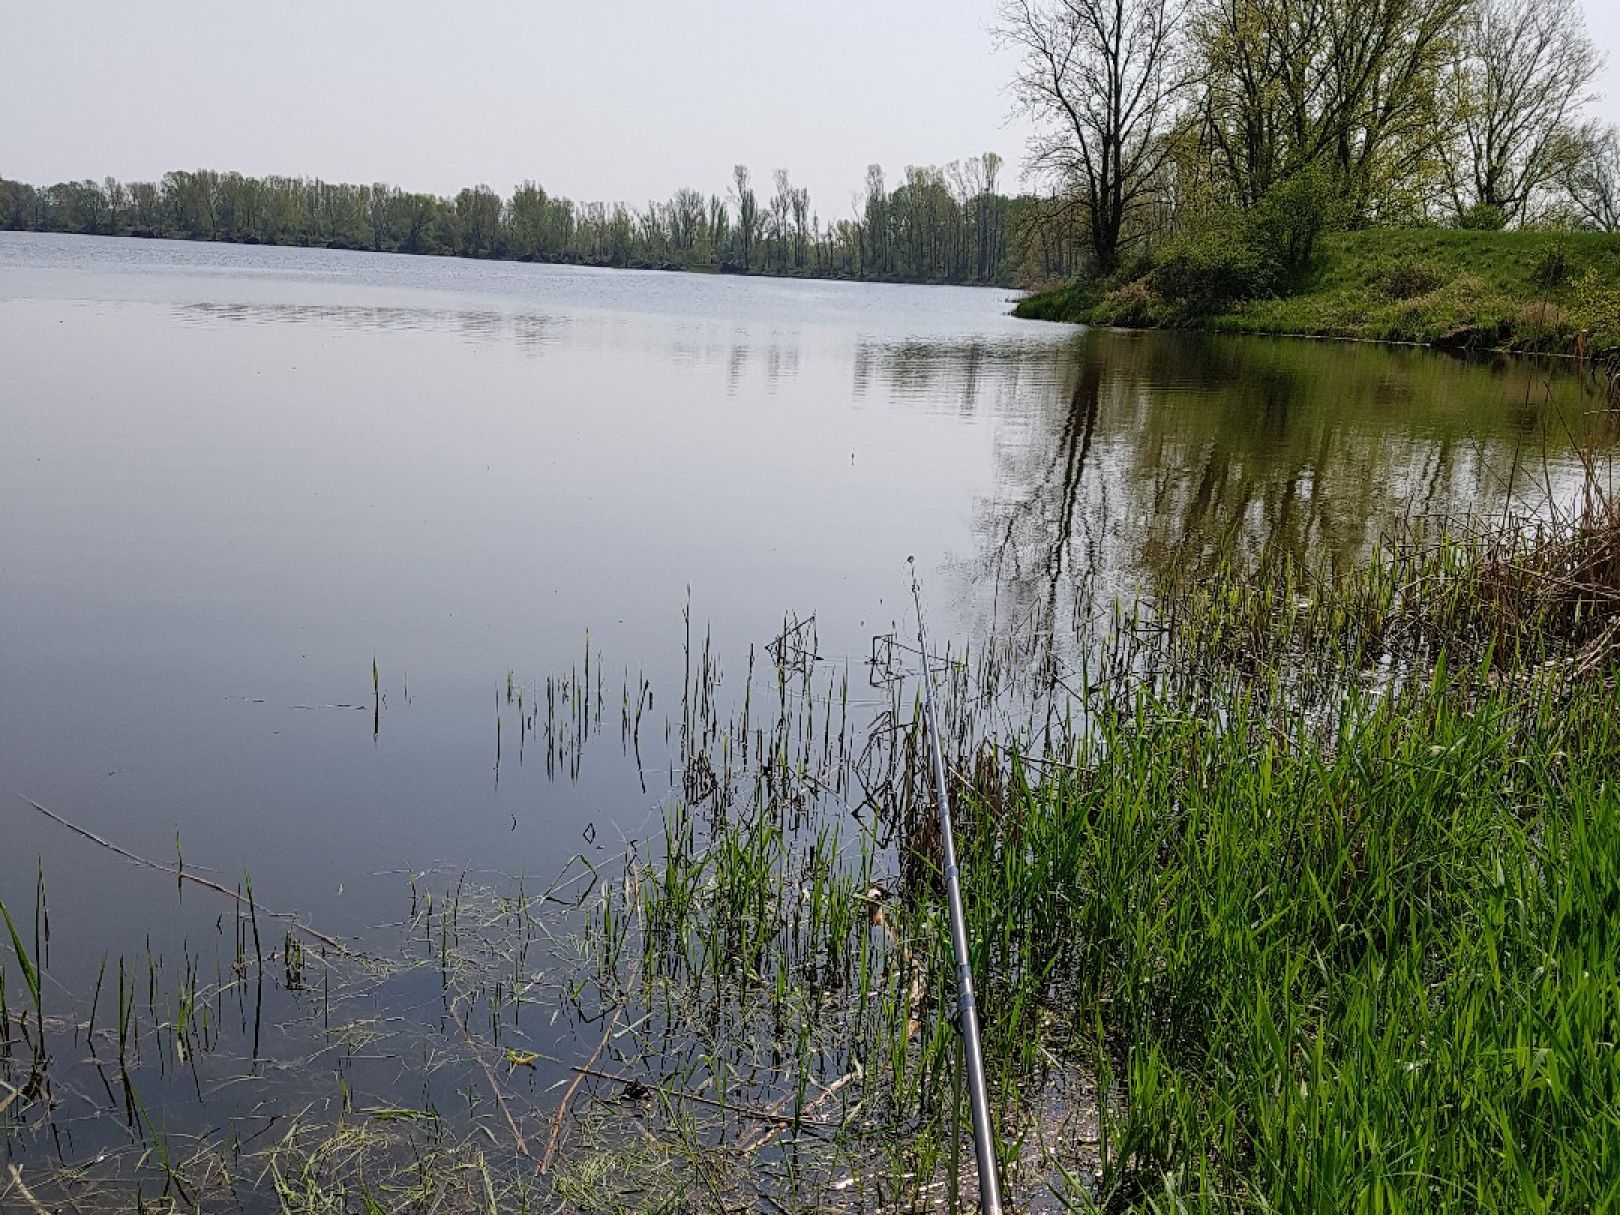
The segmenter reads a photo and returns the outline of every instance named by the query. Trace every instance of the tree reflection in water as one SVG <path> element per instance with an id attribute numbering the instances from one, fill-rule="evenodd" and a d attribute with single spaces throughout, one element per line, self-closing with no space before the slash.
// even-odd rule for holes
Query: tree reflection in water
<path id="1" fill-rule="evenodd" d="M 1032 617 L 1060 634 L 1116 602 L 1151 594 L 1171 576 L 1196 576 L 1226 552 L 1248 559 L 1284 557 L 1341 568 L 1366 559 L 1378 537 L 1416 519 L 1491 514 L 1512 502 L 1525 507 L 1576 492 L 1581 448 L 1614 441 L 1615 416 L 1600 410 L 1573 375 L 1529 361 L 1467 362 L 1431 351 L 1296 340 L 1091 330 L 1058 345 L 914 344 L 883 350 L 878 372 L 904 395 L 928 396 L 933 408 L 992 413 L 998 430 L 995 488 L 975 504 L 976 550 L 956 568 L 983 626 Z"/>

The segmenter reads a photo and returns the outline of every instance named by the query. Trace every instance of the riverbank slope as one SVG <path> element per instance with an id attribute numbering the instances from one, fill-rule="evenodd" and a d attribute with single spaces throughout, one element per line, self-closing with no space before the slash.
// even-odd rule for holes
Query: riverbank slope
<path id="1" fill-rule="evenodd" d="M 1620 234 L 1547 232 L 1478 232 L 1434 228 L 1340 233 L 1323 238 L 1310 269 L 1252 298 L 1179 295 L 1160 264 L 1106 281 L 1081 281 L 1020 300 L 1015 313 L 1024 318 L 1131 327 L 1185 327 L 1227 332 L 1283 334 L 1426 344 L 1461 349 L 1504 349 L 1565 353 L 1620 344 Z"/>

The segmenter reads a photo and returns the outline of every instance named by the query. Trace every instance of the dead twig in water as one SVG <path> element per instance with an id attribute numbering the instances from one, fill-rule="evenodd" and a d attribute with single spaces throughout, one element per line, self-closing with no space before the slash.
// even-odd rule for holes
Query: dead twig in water
<path id="1" fill-rule="evenodd" d="M 511 1113 L 508 1104 L 500 1087 L 500 1083 L 493 1070 L 477 1051 L 474 1043 L 474 1058 L 483 1071 L 500 1110 L 513 1136 L 517 1151 L 525 1158 L 532 1158 L 527 1142 Z M 473 1042 L 469 1034 L 469 1044 Z"/>
<path id="2" fill-rule="evenodd" d="M 546 1174 L 558 1149 L 564 1122 L 570 1105 L 590 1067 L 595 1063 L 606 1047 L 625 1007 L 625 1000 L 621 1001 L 615 1009 L 595 1049 L 587 1060 L 584 1068 L 576 1067 L 571 1069 L 576 1073 L 563 1096 L 553 1120 L 549 1137 L 539 1167 L 539 1173 Z"/>
<path id="3" fill-rule="evenodd" d="M 484 1058 L 479 1046 L 467 1024 L 467 1017 L 471 1012 L 470 1001 L 464 1012 L 454 1018 L 466 1041 L 473 1059 L 483 1071 L 494 1099 L 513 1137 L 516 1149 L 524 1158 L 532 1158 L 527 1142 L 511 1112 L 495 1072 Z"/>
<path id="4" fill-rule="evenodd" d="M 646 1089 L 677 1100 L 687 1100 L 732 1113 L 743 1118 L 824 1131 L 836 1130 L 840 1124 L 834 1122 L 808 1121 L 792 1116 L 704 1097 L 686 1090 L 662 1085 L 645 1085 Z M 615 1082 L 628 1086 L 640 1082 L 637 1078 L 600 1071 L 587 1067 L 574 1066 L 570 1069 L 582 1075 Z"/>
<path id="5" fill-rule="evenodd" d="M 829 1100 L 861 1074 L 858 1070 L 852 1070 L 823 1089 L 819 1095 L 805 1106 L 798 1121 L 800 1125 L 806 1125 L 802 1117 L 802 1113 L 812 1111 Z M 766 1131 L 739 1146 L 734 1150 L 744 1158 L 750 1157 L 772 1141 L 780 1133 L 776 1131 Z M 782 1116 L 781 1111 L 794 1096 L 790 1092 L 763 1112 L 772 1117 Z M 812 1121 L 808 1125 L 823 1126 L 828 1124 Z"/>
<path id="6" fill-rule="evenodd" d="M 353 952 L 339 940 L 301 922 L 293 914 L 276 912 L 221 884 L 181 869 L 141 857 L 74 823 L 23 795 L 24 801 L 46 817 L 84 838 L 136 864 L 174 877 L 180 881 L 188 881 L 234 900 L 241 906 L 252 908 L 274 918 L 290 921 L 293 929 L 345 956 L 353 956 Z"/>
<path id="7" fill-rule="evenodd" d="M 32 1193 L 23 1181 L 20 1169 L 17 1164 L 13 1163 L 8 1166 L 12 1182 L 30 1206 L 32 1210 L 40 1215 L 50 1215 L 47 1209 Z"/>

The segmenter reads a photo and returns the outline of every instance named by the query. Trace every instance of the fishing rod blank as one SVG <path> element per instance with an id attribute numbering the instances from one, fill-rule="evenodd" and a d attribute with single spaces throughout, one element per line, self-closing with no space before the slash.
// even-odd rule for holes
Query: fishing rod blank
<path id="1" fill-rule="evenodd" d="M 931 759 L 939 813 L 944 875 L 957 980 L 958 1029 L 962 1040 L 973 1125 L 982 1215 L 1002 1215 L 999 1181 L 973 985 L 970 958 L 946 782 L 946 774 L 935 707 L 918 582 L 913 573 L 912 586 L 917 615 L 922 674 L 923 705 L 931 746 Z"/>

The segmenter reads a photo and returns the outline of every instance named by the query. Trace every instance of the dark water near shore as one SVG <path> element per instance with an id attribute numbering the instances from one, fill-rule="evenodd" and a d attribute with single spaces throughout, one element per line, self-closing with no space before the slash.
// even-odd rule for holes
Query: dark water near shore
<path id="1" fill-rule="evenodd" d="M 1577 442 L 1609 438 L 1608 422 L 1563 373 L 1525 362 L 1467 364 L 1423 351 L 1189 335 L 1086 332 L 1012 319 L 1001 291 L 711 278 L 277 249 L 0 234 L 0 901 L 31 908 L 38 862 L 50 889 L 52 982 L 82 992 L 102 955 L 229 931 L 210 896 L 121 861 L 38 815 L 24 795 L 148 858 L 184 864 L 229 885 L 250 870 L 260 899 L 349 939 L 402 917 L 410 873 L 437 866 L 549 878 L 578 851 L 609 865 L 632 839 L 655 835 L 668 785 L 663 724 L 679 703 L 686 622 L 734 672 L 792 616 L 816 618 L 821 658 L 857 671 L 872 641 L 909 613 L 906 557 L 915 555 L 939 640 L 972 638 L 1038 611 L 1061 617 L 1083 583 L 1099 601 L 1133 596 L 1222 536 L 1350 562 L 1403 516 L 1494 511 L 1574 484 Z M 607 744 L 551 767 L 506 700 L 509 683 L 535 700 L 547 678 L 581 672 L 589 652 Z M 645 676 L 654 690 L 639 774 L 620 748 L 621 697 Z"/>

